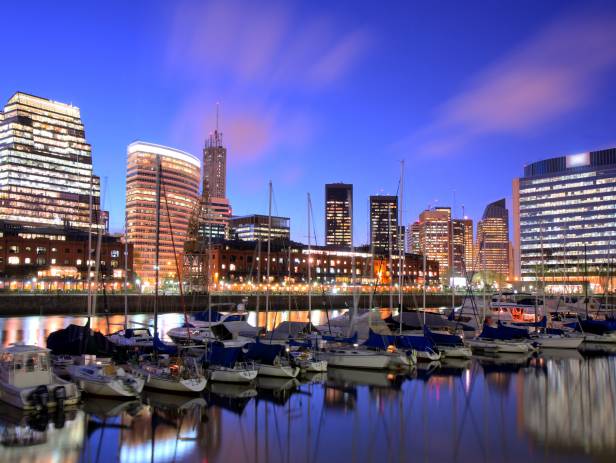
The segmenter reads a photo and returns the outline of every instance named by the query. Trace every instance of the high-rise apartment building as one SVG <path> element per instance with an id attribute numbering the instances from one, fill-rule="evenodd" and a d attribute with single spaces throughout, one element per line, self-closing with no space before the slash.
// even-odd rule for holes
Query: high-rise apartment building
<path id="1" fill-rule="evenodd" d="M 86 141 L 84 128 L 78 107 L 18 92 L 11 97 L 0 114 L 0 219 L 26 226 L 68 226 L 84 230 L 89 229 L 91 222 L 93 230 L 106 227 L 107 214 L 100 211 L 100 179 L 93 174 L 92 166 L 91 147 Z"/>
<path id="2" fill-rule="evenodd" d="M 516 273 L 523 281 L 533 281 L 544 277 L 548 284 L 559 285 L 563 283 L 583 285 L 587 280 L 601 292 L 606 285 L 607 276 L 616 274 L 612 267 L 608 272 L 608 266 L 612 266 L 616 255 L 616 148 L 553 158 L 529 164 L 524 169 L 524 176 L 513 181 L 514 249 L 516 256 Z M 614 281 L 608 289 L 614 291 Z"/>
<path id="3" fill-rule="evenodd" d="M 419 221 L 415 221 L 407 227 L 408 232 L 407 235 L 407 251 L 411 253 L 417 254 L 421 254 L 421 247 L 420 236 L 421 224 Z"/>
<path id="4" fill-rule="evenodd" d="M 451 232 L 450 228 L 451 212 L 450 208 L 441 207 L 423 211 L 419 216 L 420 230 L 420 234 L 419 238 L 422 254 L 425 254 L 427 259 L 433 260 L 439 262 L 439 273 L 442 278 L 449 278 L 451 265 L 450 260 L 450 240 Z"/>
<path id="5" fill-rule="evenodd" d="M 229 218 L 231 217 L 231 208 L 228 200 L 226 196 L 226 167 L 227 151 L 222 142 L 222 134 L 217 128 L 209 137 L 205 145 L 203 152 L 203 181 L 202 190 L 204 211 L 202 213 L 202 222 L 199 228 L 200 234 L 206 237 L 209 236 L 213 238 L 222 238 L 226 236 L 228 231 Z"/>
<path id="6" fill-rule="evenodd" d="M 159 234 L 159 279 L 161 284 L 166 280 L 176 280 L 178 275 L 177 267 L 182 268 L 184 243 L 187 237 L 188 225 L 197 203 L 200 178 L 200 162 L 194 155 L 175 149 L 155 144 L 138 141 L 128 145 L 127 162 L 126 209 L 127 217 L 127 237 L 134 247 L 134 270 L 138 277 L 147 285 L 152 285 L 155 281 L 155 256 L 157 203 L 156 198 L 158 165 L 161 184 Z"/>
<path id="7" fill-rule="evenodd" d="M 492 272 L 502 277 L 507 278 L 509 274 L 509 217 L 505 199 L 501 199 L 488 205 L 485 209 L 482 218 L 477 225 L 477 240 L 476 249 L 478 253 L 477 267 L 476 270 L 481 272 L 485 271 Z"/>
<path id="8" fill-rule="evenodd" d="M 463 238 L 462 236 L 463 244 L 463 248 L 464 268 L 466 272 L 470 272 L 474 271 L 474 261 L 475 257 L 474 248 L 473 225 L 473 220 L 466 217 L 460 219 L 455 219 L 456 222 L 459 222 L 462 228 Z"/>
<path id="9" fill-rule="evenodd" d="M 370 242 L 375 254 L 397 254 L 399 247 L 398 206 L 398 196 L 382 195 L 370 196 Z"/>
<path id="10" fill-rule="evenodd" d="M 325 241 L 327 246 L 343 247 L 350 248 L 352 245 L 353 231 L 352 233 L 353 201 L 353 185 L 341 183 L 325 184 Z"/>

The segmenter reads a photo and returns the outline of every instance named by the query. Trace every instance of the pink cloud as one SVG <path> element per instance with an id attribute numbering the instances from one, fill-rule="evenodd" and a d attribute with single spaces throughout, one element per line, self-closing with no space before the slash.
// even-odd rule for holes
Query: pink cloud
<path id="1" fill-rule="evenodd" d="M 411 146 L 425 154 L 444 154 L 453 152 L 481 135 L 498 134 L 524 134 L 532 131 L 588 104 L 601 84 L 601 77 L 616 65 L 616 17 L 603 15 L 579 15 L 572 17 L 564 17 L 549 26 L 537 36 L 503 59 L 491 66 L 475 78 L 465 91 L 446 102 L 437 112 L 437 116 L 433 122 L 402 142 L 405 147 Z"/>

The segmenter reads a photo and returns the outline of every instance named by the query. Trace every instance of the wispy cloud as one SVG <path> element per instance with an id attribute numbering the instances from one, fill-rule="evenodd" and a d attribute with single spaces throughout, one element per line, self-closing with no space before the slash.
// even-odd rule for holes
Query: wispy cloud
<path id="1" fill-rule="evenodd" d="M 203 3 L 179 3 L 173 16 L 167 53 L 167 62 L 174 70 L 181 69 L 191 75 L 206 78 L 204 71 L 208 70 L 223 74 L 243 85 L 273 81 L 297 88 L 308 85 L 330 85 L 346 75 L 358 61 L 370 44 L 370 34 L 361 28 L 348 30 L 340 28 L 332 18 L 304 19 L 288 3 L 268 4 L 260 2 L 217 1 Z"/>
<path id="2" fill-rule="evenodd" d="M 438 109 L 433 122 L 410 135 L 400 145 L 421 155 L 439 155 L 452 153 L 481 136 L 495 134 L 527 134 L 546 125 L 571 112 L 582 108 L 594 98 L 604 76 L 616 65 L 616 17 L 612 15 L 585 14 L 563 17 L 551 24 L 538 35 L 475 77 L 465 91 L 446 102 Z"/>
<path id="3" fill-rule="evenodd" d="M 371 46 L 371 33 L 360 27 L 343 27 L 331 16 L 303 18 L 300 11 L 290 3 L 241 2 L 233 0 L 203 2 L 178 2 L 170 21 L 169 37 L 165 57 L 166 72 L 173 78 L 185 80 L 191 92 L 177 113 L 172 128 L 172 139 L 196 145 L 201 142 L 211 128 L 214 103 L 221 100 L 224 115 L 222 128 L 232 154 L 230 160 L 250 163 L 281 147 L 297 148 L 308 145 L 315 130 L 311 108 L 301 108 L 301 101 L 294 96 L 306 94 L 312 97 L 345 80 Z M 291 94 L 294 107 L 289 104 Z"/>

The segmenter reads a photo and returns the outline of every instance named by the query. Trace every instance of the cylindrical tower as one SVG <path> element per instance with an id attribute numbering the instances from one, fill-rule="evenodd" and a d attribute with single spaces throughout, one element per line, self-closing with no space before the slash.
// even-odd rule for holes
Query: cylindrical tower
<path id="1" fill-rule="evenodd" d="M 183 248 L 187 235 L 189 221 L 197 202 L 200 179 L 200 161 L 193 155 L 176 149 L 136 140 L 127 147 L 127 181 L 126 190 L 127 238 L 134 246 L 134 271 L 146 289 L 154 284 L 155 274 L 154 261 L 156 234 L 156 159 L 160 155 L 161 165 L 160 240 L 160 285 L 166 281 L 177 279 L 176 260 L 181 269 L 183 258 Z"/>

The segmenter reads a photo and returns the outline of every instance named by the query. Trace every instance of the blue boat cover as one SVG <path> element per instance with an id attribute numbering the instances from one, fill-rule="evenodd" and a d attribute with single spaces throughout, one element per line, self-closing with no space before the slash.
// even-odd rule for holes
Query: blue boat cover
<path id="1" fill-rule="evenodd" d="M 344 338 L 333 336 L 328 336 L 324 335 L 322 336 L 323 340 L 331 342 L 337 342 L 342 343 L 353 344 L 357 343 L 358 337 L 358 335 L 356 331 L 355 333 L 352 337 Z"/>
<path id="2" fill-rule="evenodd" d="M 385 350 L 391 345 L 395 345 L 395 337 L 390 335 L 383 335 L 376 333 L 370 328 L 368 338 L 363 344 L 364 346 L 372 348 Z"/>
<path id="3" fill-rule="evenodd" d="M 547 326 L 547 318 L 545 315 L 540 321 L 536 322 L 513 322 L 512 325 L 523 327 L 531 327 L 546 328 Z"/>
<path id="4" fill-rule="evenodd" d="M 462 339 L 457 335 L 437 333 L 431 331 L 428 326 L 424 326 L 424 337 L 431 339 L 434 344 L 443 346 L 456 347 L 460 347 L 464 345 Z"/>
<path id="5" fill-rule="evenodd" d="M 415 349 L 413 350 L 424 352 L 432 350 L 433 351 L 438 351 L 437 347 L 432 340 L 428 337 L 418 335 L 414 336 L 410 335 L 406 335 L 402 336 L 395 336 L 396 346 L 405 349 Z"/>
<path id="6" fill-rule="evenodd" d="M 223 343 L 217 342 L 213 343 L 209 344 L 209 349 L 207 357 L 207 362 L 212 365 L 218 365 L 229 368 L 233 368 L 235 364 L 238 360 L 242 352 L 242 347 L 225 347 Z"/>
<path id="7" fill-rule="evenodd" d="M 173 355 L 177 354 L 178 351 L 176 346 L 171 346 L 164 343 L 159 339 L 158 334 L 155 334 L 153 341 L 153 344 L 155 351 L 165 354 Z"/>
<path id="8" fill-rule="evenodd" d="M 598 320 L 586 319 L 584 320 L 580 319 L 579 322 L 574 322 L 566 325 L 569 327 L 576 329 L 576 330 L 590 333 L 600 335 L 613 331 L 616 331 L 616 320 Z"/>
<path id="9" fill-rule="evenodd" d="M 557 335 L 562 335 L 566 332 L 564 330 L 555 328 L 546 328 L 545 332 L 546 334 Z"/>
<path id="10" fill-rule="evenodd" d="M 524 339 L 528 339 L 529 337 L 528 331 L 525 329 L 510 327 L 504 325 L 499 321 L 496 328 L 492 327 L 485 323 L 483 329 L 479 337 L 484 338 L 501 340 Z"/>
<path id="11" fill-rule="evenodd" d="M 310 340 L 304 341 L 299 341 L 292 339 L 290 340 L 289 341 L 289 346 L 296 347 L 312 348 L 312 344 Z"/>
<path id="12" fill-rule="evenodd" d="M 260 363 L 272 365 L 276 357 L 280 355 L 285 347 L 284 345 L 274 344 L 266 344 L 258 342 L 247 344 L 245 347 L 249 350 L 245 353 L 246 358 L 260 362 Z"/>
<path id="13" fill-rule="evenodd" d="M 211 310 L 212 320 L 209 320 L 209 310 L 204 310 L 193 314 L 193 318 L 198 321 L 205 322 L 215 322 L 220 321 L 221 317 L 221 315 L 218 311 L 214 310 Z"/>

